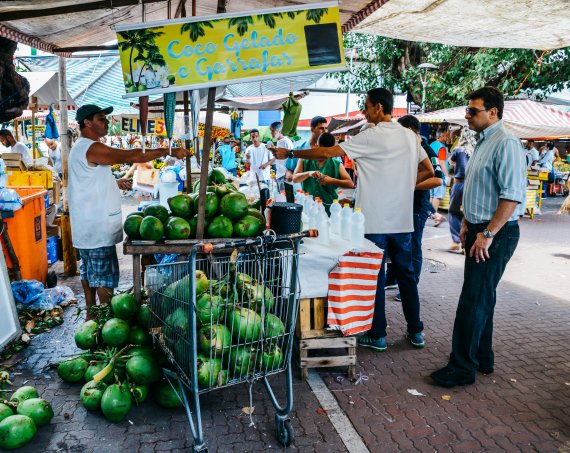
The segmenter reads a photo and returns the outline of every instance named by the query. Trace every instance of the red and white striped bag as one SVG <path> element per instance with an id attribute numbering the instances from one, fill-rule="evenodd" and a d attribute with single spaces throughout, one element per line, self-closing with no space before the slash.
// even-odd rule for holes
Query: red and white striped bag
<path id="1" fill-rule="evenodd" d="M 338 264 L 329 274 L 327 325 L 332 329 L 338 329 L 346 336 L 361 333 L 371 329 L 374 310 L 378 274 L 382 265 L 383 253 L 361 252 L 348 252 L 341 257 Z"/>

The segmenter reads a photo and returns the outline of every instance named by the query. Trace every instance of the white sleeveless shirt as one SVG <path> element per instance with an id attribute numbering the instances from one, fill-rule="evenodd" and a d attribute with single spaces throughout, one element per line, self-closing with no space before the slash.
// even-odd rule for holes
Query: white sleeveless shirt
<path id="1" fill-rule="evenodd" d="M 95 141 L 80 136 L 71 149 L 68 164 L 68 197 L 73 244 L 78 249 L 91 249 L 115 245 L 123 240 L 122 230 L 121 193 L 109 165 L 90 166 L 86 157 L 87 151 Z"/>

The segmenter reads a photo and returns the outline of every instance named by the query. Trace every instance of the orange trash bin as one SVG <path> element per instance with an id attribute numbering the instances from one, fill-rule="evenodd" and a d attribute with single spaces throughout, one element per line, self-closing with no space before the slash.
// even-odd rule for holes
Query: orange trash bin
<path id="1" fill-rule="evenodd" d="M 45 283 L 48 269 L 45 206 L 44 195 L 48 192 L 42 187 L 7 187 L 16 191 L 19 195 L 23 204 L 22 208 L 14 212 L 14 218 L 5 219 L 9 238 L 19 262 L 22 279 L 29 280 L 33 279 Z M 12 267 L 12 262 L 6 251 L 5 245 L 2 240 L 2 247 L 8 268 Z"/>

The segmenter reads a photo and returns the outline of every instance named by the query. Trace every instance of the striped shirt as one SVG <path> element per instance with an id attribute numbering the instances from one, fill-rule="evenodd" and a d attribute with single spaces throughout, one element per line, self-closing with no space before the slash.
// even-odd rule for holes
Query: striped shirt
<path id="1" fill-rule="evenodd" d="M 500 199 L 515 201 L 520 204 L 509 220 L 517 220 L 524 212 L 524 203 L 526 195 L 526 156 L 520 140 L 512 134 L 505 130 L 501 120 L 481 132 L 473 153 L 467 166 L 464 190 L 463 205 L 464 214 L 467 221 L 474 224 L 489 222 L 496 211 Z"/>

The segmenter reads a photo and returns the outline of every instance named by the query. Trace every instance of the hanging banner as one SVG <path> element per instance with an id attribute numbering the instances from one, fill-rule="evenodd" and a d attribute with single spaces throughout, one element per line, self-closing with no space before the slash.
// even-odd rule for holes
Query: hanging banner
<path id="1" fill-rule="evenodd" d="M 239 82 L 345 70 L 345 61 L 338 3 L 324 3 L 309 6 L 255 11 L 248 14 L 239 13 L 181 19 L 116 27 L 119 50 L 127 98 L 223 85 Z"/>
<path id="2" fill-rule="evenodd" d="M 140 122 L 138 118 L 123 117 L 119 120 L 121 125 L 120 128 L 121 132 L 125 134 L 140 134 L 141 132 Z M 166 136 L 166 131 L 164 119 L 159 118 L 147 119 L 147 135 L 153 135 Z"/>

